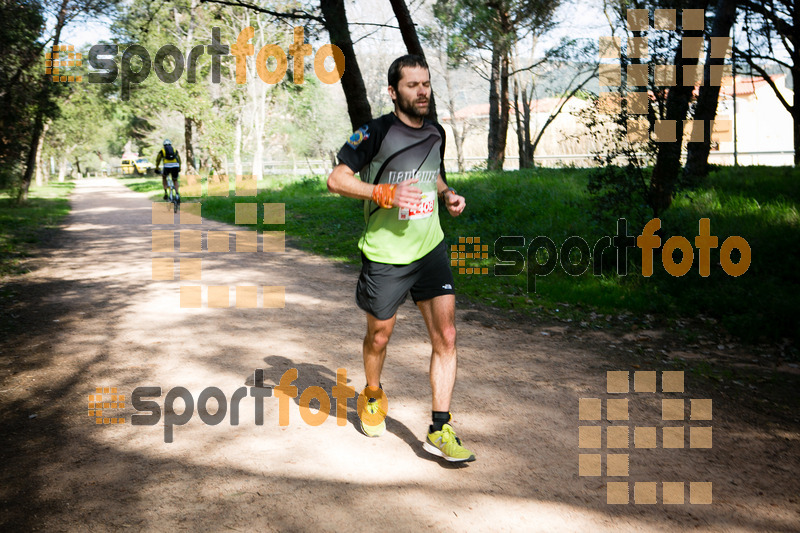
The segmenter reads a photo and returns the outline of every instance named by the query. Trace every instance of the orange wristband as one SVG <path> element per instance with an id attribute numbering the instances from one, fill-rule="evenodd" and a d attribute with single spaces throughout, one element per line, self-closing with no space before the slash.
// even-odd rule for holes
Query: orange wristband
<path id="1" fill-rule="evenodd" d="M 374 187 L 372 194 L 372 200 L 381 207 L 386 208 L 392 208 L 393 201 L 395 193 L 396 184 L 379 184 Z"/>

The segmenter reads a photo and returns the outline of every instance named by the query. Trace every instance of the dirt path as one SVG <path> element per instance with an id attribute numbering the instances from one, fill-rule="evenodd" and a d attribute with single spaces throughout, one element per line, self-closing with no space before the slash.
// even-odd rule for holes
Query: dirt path
<path id="1" fill-rule="evenodd" d="M 634 368 L 622 367 L 555 327 L 528 325 L 523 329 L 479 309 L 459 309 L 459 375 L 453 408 L 457 430 L 479 459 L 472 464 L 453 467 L 428 456 L 420 447 L 429 416 L 428 362 L 430 348 L 420 314 L 409 302 L 402 308 L 382 379 L 390 400 L 387 435 L 368 440 L 355 429 L 355 399 L 348 401 L 347 425 L 339 426 L 332 415 L 319 427 L 303 423 L 296 398 L 289 402 L 289 426 L 278 425 L 279 400 L 265 398 L 263 425 L 256 425 L 253 397 L 240 400 L 240 425 L 230 426 L 230 409 L 220 425 L 205 425 L 196 412 L 187 424 L 174 427 L 174 443 L 165 443 L 164 417 L 154 426 L 131 426 L 130 393 L 138 386 L 186 387 L 196 401 L 204 388 L 216 386 L 229 398 L 237 388 L 252 385 L 254 368 L 264 368 L 266 385 L 276 385 L 285 371 L 296 367 L 298 392 L 317 385 L 330 394 L 339 368 L 346 369 L 350 386 L 363 387 L 360 348 L 365 319 L 352 302 L 357 271 L 288 247 L 285 253 L 152 253 L 151 231 L 186 227 L 151 224 L 151 202 L 112 179 L 79 180 L 72 198 L 72 210 L 54 248 L 47 250 L 36 272 L 4 283 L 0 385 L 1 446 L 0 530 L 151 531 L 437 530 L 512 531 L 800 531 L 800 433 L 796 427 L 773 423 L 735 405 L 714 400 L 712 421 L 689 421 L 689 398 L 710 398 L 685 376 L 686 393 L 606 394 L 606 371 L 629 371 L 632 390 Z M 285 285 L 287 303 L 283 309 L 179 308 L 180 285 Z M 580 425 L 631 426 L 629 449 L 578 449 Z M 203 281 L 151 281 L 153 257 L 202 258 Z M 126 418 L 124 425 L 96 425 L 86 401 L 97 387 L 115 387 L 126 396 L 126 408 L 106 411 Z M 579 399 L 584 397 L 606 399 L 629 398 L 629 421 L 579 422 Z M 634 427 L 685 427 L 685 449 L 634 449 Z M 686 421 L 661 421 L 661 398 L 686 399 Z M 579 477 L 580 454 L 603 454 L 602 477 Z M 689 505 L 690 482 L 712 482 L 713 504 Z M 605 476 L 608 453 L 629 454 L 628 477 Z M 634 504 L 634 482 L 657 482 L 656 505 Z M 690 427 L 713 426 L 712 449 L 689 448 Z M 685 505 L 664 505 L 661 482 L 684 482 Z M 629 482 L 629 505 L 606 504 L 608 482 Z M 205 220 L 193 230 L 234 230 L 230 227 Z M 664 370 L 656 365 L 638 370 Z"/>

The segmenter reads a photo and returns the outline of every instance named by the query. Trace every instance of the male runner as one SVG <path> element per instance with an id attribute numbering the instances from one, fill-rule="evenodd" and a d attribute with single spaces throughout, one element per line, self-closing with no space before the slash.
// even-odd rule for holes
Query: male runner
<path id="1" fill-rule="evenodd" d="M 392 62 L 388 74 L 388 92 L 395 105 L 394 112 L 373 120 L 354 133 L 338 153 L 339 162 L 327 180 L 330 192 L 363 200 L 366 228 L 358 244 L 362 252 L 362 269 L 356 291 L 357 305 L 366 312 L 367 331 L 363 344 L 363 356 L 369 396 L 381 394 L 380 375 L 399 306 L 404 302 L 409 291 L 424 318 L 432 345 L 430 380 L 432 391 L 432 421 L 423 447 L 426 451 L 454 462 L 475 461 L 475 455 L 463 446 L 449 423 L 451 417 L 449 410 L 457 367 L 454 283 L 438 213 L 438 203 L 443 201 L 451 216 L 458 216 L 465 207 L 465 199 L 446 185 L 444 166 L 445 134 L 440 125 L 426 120 L 431 92 L 428 66 L 422 56 L 406 55 Z M 385 431 L 385 420 L 376 425 L 367 425 L 362 418 L 361 428 L 367 436 L 378 437 Z M 371 398 L 365 406 L 368 413 L 385 415 L 380 398 Z"/>

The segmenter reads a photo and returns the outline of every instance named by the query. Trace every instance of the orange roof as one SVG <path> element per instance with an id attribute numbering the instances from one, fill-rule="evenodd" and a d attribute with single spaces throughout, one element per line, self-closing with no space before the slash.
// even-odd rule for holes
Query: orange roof
<path id="1" fill-rule="evenodd" d="M 476 104 L 470 105 L 459 110 L 455 112 L 455 117 L 461 119 L 465 118 L 469 118 L 477 116 L 489 116 L 489 103 L 484 104 Z M 450 116 L 448 118 L 444 120 L 449 120 Z"/>
<path id="2" fill-rule="evenodd" d="M 769 86 L 768 82 L 762 77 L 750 77 L 736 76 L 736 96 L 742 96 L 754 94 L 756 90 Z M 722 77 L 722 84 L 720 90 L 721 95 L 729 97 L 733 96 L 733 77 L 729 76 Z M 773 81 L 777 81 L 778 79 L 785 78 L 785 74 L 771 75 L 770 77 Z"/>

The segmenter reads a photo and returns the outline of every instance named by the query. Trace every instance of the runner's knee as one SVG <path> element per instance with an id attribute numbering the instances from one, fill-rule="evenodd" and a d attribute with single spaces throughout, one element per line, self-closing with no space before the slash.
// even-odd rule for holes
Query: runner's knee
<path id="1" fill-rule="evenodd" d="M 385 349 L 388 344 L 391 335 L 391 331 L 383 330 L 378 330 L 373 332 L 368 332 L 367 336 L 365 340 L 373 350 L 379 351 Z"/>
<path id="2" fill-rule="evenodd" d="M 440 329 L 437 333 L 437 343 L 440 350 L 449 353 L 454 352 L 456 344 L 456 326 L 451 324 Z"/>

